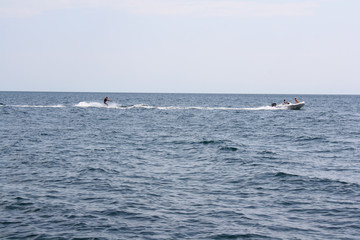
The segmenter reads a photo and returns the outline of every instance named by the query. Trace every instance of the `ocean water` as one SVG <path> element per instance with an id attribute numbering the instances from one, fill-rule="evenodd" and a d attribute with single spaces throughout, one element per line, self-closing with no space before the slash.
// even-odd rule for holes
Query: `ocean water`
<path id="1" fill-rule="evenodd" d="M 0 239 L 360 239 L 360 96 L 292 95 L 157 94 L 0 92 L 0 137 Z M 293 101 L 294 97 L 307 103 L 300 111 L 268 107 L 273 102 L 280 103 L 284 98 Z M 113 100 L 107 107 L 101 102 L 106 95 Z"/>

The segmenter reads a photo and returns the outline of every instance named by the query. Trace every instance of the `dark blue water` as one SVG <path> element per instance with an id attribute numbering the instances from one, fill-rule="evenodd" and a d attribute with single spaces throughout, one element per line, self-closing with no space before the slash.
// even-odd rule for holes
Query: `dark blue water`
<path id="1" fill-rule="evenodd" d="M 0 239 L 360 239 L 360 96 L 296 96 L 307 104 L 300 110 L 287 110 L 268 107 L 272 102 L 280 102 L 285 98 L 292 101 L 295 96 L 268 95 L 153 94 L 107 94 L 112 101 L 107 108 L 102 102 L 105 93 L 34 93 L 0 92 L 0 102 L 6 104 L 0 108 Z"/>

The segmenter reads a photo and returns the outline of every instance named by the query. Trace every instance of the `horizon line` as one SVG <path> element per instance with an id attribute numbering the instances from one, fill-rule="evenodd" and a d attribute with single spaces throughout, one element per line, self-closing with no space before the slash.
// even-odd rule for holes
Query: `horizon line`
<path id="1" fill-rule="evenodd" d="M 202 94 L 207 95 L 205 94 L 212 95 L 346 95 L 359 96 L 360 94 L 360 93 L 244 93 L 216 92 L 140 92 L 142 91 L 136 92 L 126 92 L 128 91 L 123 92 L 103 91 L 97 91 L 99 92 L 93 91 L 62 91 L 40 90 L 0 90 L 0 92 L 12 92 L 43 93 L 98 93 L 119 94 Z"/>

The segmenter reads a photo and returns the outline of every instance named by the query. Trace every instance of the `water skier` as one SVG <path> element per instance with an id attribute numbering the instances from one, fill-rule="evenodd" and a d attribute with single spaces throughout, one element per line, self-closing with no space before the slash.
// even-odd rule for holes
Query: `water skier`
<path id="1" fill-rule="evenodd" d="M 104 104 L 108 105 L 108 102 L 112 101 L 108 99 L 108 98 L 107 96 L 104 100 Z"/>

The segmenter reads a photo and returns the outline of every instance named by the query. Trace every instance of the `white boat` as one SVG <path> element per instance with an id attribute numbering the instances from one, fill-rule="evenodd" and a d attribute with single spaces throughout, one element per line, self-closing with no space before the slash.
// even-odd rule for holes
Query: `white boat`
<path id="1" fill-rule="evenodd" d="M 275 103 L 272 104 L 272 107 L 280 108 L 284 109 L 297 110 L 301 109 L 305 104 L 305 102 L 298 102 L 300 103 L 296 103 L 282 104 L 278 105 Z"/>
<path id="2" fill-rule="evenodd" d="M 300 103 L 296 103 L 292 104 L 294 103 L 287 104 L 287 108 L 291 110 L 300 110 L 305 104 L 305 102 L 298 102 Z"/>

